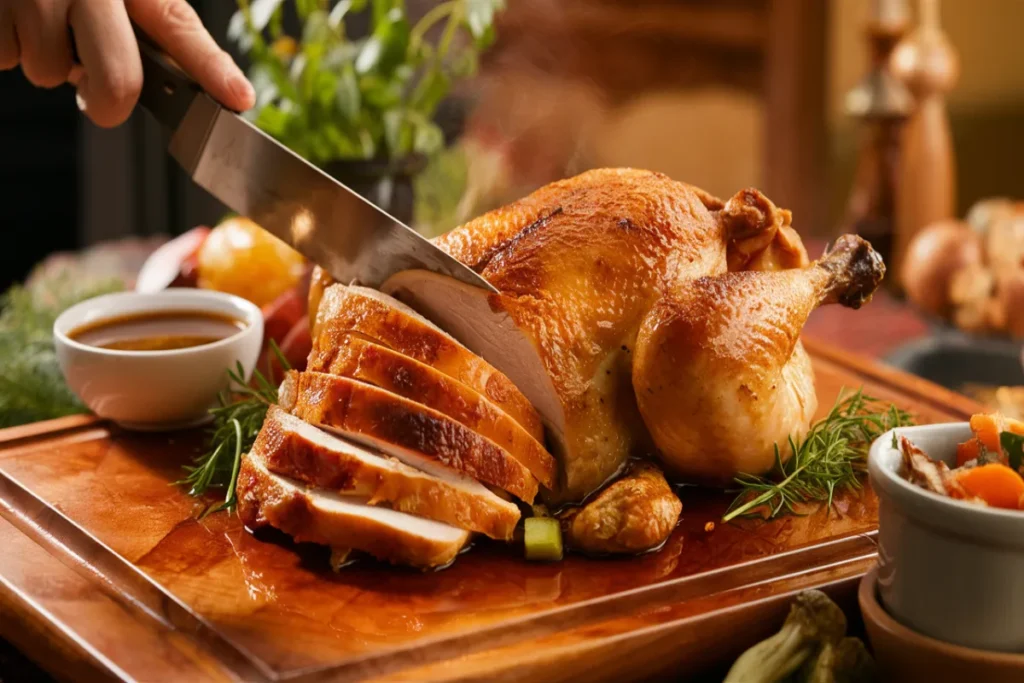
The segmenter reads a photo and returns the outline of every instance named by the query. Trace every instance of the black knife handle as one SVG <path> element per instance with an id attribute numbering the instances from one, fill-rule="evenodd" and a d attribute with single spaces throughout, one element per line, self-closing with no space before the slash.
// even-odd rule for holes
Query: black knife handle
<path id="1" fill-rule="evenodd" d="M 172 62 L 159 46 L 133 24 L 139 48 L 143 72 L 143 81 L 139 104 L 148 111 L 164 126 L 173 131 L 179 126 L 195 98 L 205 91 L 187 74 Z M 74 62 L 80 63 L 73 34 L 70 36 Z"/>
<path id="2" fill-rule="evenodd" d="M 146 109 L 164 126 L 173 131 L 179 126 L 192 103 L 203 91 L 197 83 L 176 65 L 172 63 L 165 53 L 136 27 L 136 35 L 138 40 L 143 72 L 143 84 L 139 104 Z"/>

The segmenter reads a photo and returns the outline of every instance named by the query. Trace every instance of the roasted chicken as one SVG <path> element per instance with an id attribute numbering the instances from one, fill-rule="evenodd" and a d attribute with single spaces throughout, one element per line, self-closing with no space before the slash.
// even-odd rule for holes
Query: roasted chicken
<path id="1" fill-rule="evenodd" d="M 727 202 L 656 173 L 623 169 L 593 171 L 550 186 L 438 238 L 437 244 L 482 273 L 501 293 L 494 296 L 426 271 L 408 271 L 391 278 L 383 288 L 427 315 L 510 377 L 528 396 L 544 418 L 562 467 L 562 481 L 549 500 L 579 502 L 616 475 L 631 455 L 655 452 L 676 472 L 721 482 L 749 466 L 751 473 L 764 473 L 773 463 L 773 441 L 804 429 L 814 409 L 813 379 L 809 363 L 797 343 L 800 329 L 813 306 L 839 297 L 842 279 L 856 278 L 857 290 L 841 302 L 858 306 L 881 278 L 882 264 L 862 239 L 848 238 L 843 254 L 811 267 L 788 214 L 755 190 L 743 190 Z M 716 365 L 707 348 L 724 341 L 720 327 L 731 330 L 733 357 L 765 350 L 763 358 L 721 387 L 719 381 L 737 366 L 713 366 L 715 380 L 700 380 L 689 364 Z M 680 297 L 692 301 L 717 290 L 723 294 L 707 301 L 686 348 L 705 352 L 702 358 L 673 353 L 674 338 L 665 331 L 691 310 L 672 304 Z M 681 422 L 700 430 L 703 421 L 708 438 L 683 445 L 672 438 Z M 834 298 L 812 291 L 814 281 L 824 288 L 828 273 L 834 273 Z M 804 269 L 786 286 L 771 273 L 785 269 Z M 706 443 L 724 430 L 736 435 L 707 452 Z M 772 336 L 765 336 L 765 316 L 782 315 Z M 772 372 L 785 381 L 763 383 L 757 373 Z M 703 399 L 676 404 L 676 392 Z M 723 277 L 729 270 L 751 270 L 741 278 Z M 703 465 L 711 457 L 720 465 L 715 472 Z M 759 417 L 739 411 L 743 400 Z M 778 296 L 771 313 L 763 307 Z M 757 386 L 757 397 L 742 395 Z M 782 344 L 768 355 L 767 346 Z"/>
<path id="2" fill-rule="evenodd" d="M 605 168 L 552 184 L 507 207 L 491 212 L 437 239 L 436 244 L 483 275 L 499 292 L 492 294 L 441 275 L 415 270 L 396 274 L 377 291 L 338 283 L 316 271 L 310 289 L 310 311 L 317 311 L 307 371 L 290 375 L 281 391 L 281 405 L 294 416 L 402 462 L 374 468 L 351 450 L 292 430 L 289 442 L 309 451 L 302 457 L 264 447 L 248 458 L 239 493 L 254 521 L 294 527 L 293 517 L 261 497 L 261 490 L 285 497 L 317 519 L 325 504 L 316 492 L 372 492 L 367 473 L 378 472 L 391 483 L 360 505 L 386 505 L 432 522 L 504 536 L 510 517 L 498 496 L 574 505 L 562 518 L 570 547 L 593 553 L 634 553 L 661 546 L 677 523 L 682 506 L 656 462 L 675 478 L 718 484 L 742 472 L 761 475 L 774 464 L 774 446 L 805 430 L 817 406 L 810 363 L 798 339 L 803 324 L 816 305 L 835 302 L 856 308 L 870 296 L 885 271 L 879 258 L 861 238 L 843 236 L 826 256 L 811 264 L 786 212 L 755 190 L 743 190 L 726 202 L 655 172 Z M 435 526 L 416 530 L 445 544 L 417 542 L 418 553 L 402 557 L 360 536 L 345 542 L 392 560 L 427 566 L 442 560 L 463 541 Z M 427 498 L 405 500 L 422 490 L 443 491 L 447 485 L 456 498 L 445 506 Z M 346 482 L 342 465 L 365 479 Z M 451 507 L 473 512 L 459 521 Z M 405 467 L 422 471 L 426 479 L 414 478 Z M 474 490 L 466 477 L 487 485 Z M 366 516 L 356 507 L 345 514 Z"/>

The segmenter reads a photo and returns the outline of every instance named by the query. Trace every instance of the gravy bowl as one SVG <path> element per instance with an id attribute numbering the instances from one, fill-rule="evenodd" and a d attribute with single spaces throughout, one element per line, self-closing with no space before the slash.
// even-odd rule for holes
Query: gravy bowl
<path id="1" fill-rule="evenodd" d="M 149 431 L 176 429 L 201 424 L 209 419 L 208 409 L 215 404 L 218 393 L 229 387 L 228 370 L 241 363 L 246 381 L 250 377 L 261 350 L 263 339 L 263 316 L 260 308 L 237 296 L 211 291 L 182 288 L 153 293 L 124 292 L 100 296 L 70 307 L 56 319 L 53 331 L 58 362 L 69 387 L 96 415 L 109 419 L 129 429 Z M 166 350 L 116 350 L 85 344 L 72 338 L 72 333 L 86 326 L 122 317 L 163 311 L 194 311 L 234 318 L 245 325 L 234 334 L 202 345 Z"/>
<path id="2" fill-rule="evenodd" d="M 990 508 L 940 496 L 909 483 L 900 476 L 902 456 L 892 444 L 892 430 L 875 441 L 869 452 L 869 476 L 879 499 L 879 546 L 878 591 L 883 606 L 897 621 L 923 635 L 957 645 L 984 650 L 1024 653 L 1024 511 Z M 895 429 L 933 458 L 955 467 L 957 445 L 973 436 L 967 423 L 953 423 Z"/>

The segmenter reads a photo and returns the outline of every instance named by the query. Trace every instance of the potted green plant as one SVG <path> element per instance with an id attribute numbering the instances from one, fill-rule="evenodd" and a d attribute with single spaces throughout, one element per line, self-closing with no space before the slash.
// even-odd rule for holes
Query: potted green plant
<path id="1" fill-rule="evenodd" d="M 250 60 L 249 76 L 257 92 L 257 104 L 247 115 L 257 126 L 400 219 L 409 222 L 413 212 L 413 178 L 445 145 L 444 135 L 434 120 L 435 110 L 457 80 L 475 74 L 480 52 L 494 40 L 494 14 L 502 8 L 505 0 L 443 0 L 411 26 L 403 0 L 238 0 L 239 9 L 229 25 L 229 36 Z M 362 13 L 370 28 L 365 37 L 351 38 L 345 24 Z M 284 30 L 286 11 L 297 19 L 301 35 L 291 36 Z"/>

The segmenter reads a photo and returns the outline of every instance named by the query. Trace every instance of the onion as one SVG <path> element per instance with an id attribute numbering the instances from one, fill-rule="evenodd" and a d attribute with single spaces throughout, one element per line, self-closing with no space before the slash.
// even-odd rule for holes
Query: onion
<path id="1" fill-rule="evenodd" d="M 1000 303 L 1005 320 L 1006 331 L 1013 339 L 1024 339 L 1024 268 L 1000 278 L 997 287 L 997 296 Z"/>
<path id="2" fill-rule="evenodd" d="M 964 266 L 950 277 L 949 301 L 953 309 L 953 320 L 957 327 L 968 332 L 984 332 L 990 329 L 1000 329 L 1003 325 L 1000 321 L 998 307 L 994 298 L 995 280 L 991 270 L 981 264 Z"/>
<path id="3" fill-rule="evenodd" d="M 1024 268 L 1024 213 L 1015 213 L 1002 214 L 990 224 L 985 238 L 985 250 L 988 262 L 999 278 L 1011 275 Z"/>
<path id="4" fill-rule="evenodd" d="M 925 228 L 915 236 L 909 245 L 903 262 L 902 277 L 903 286 L 910 300 L 923 310 L 934 315 L 947 316 L 951 305 L 950 294 L 950 284 L 955 273 L 966 267 L 981 265 L 983 261 L 983 252 L 980 237 L 964 223 L 959 221 L 950 220 L 936 223 Z"/>
<path id="5" fill-rule="evenodd" d="M 996 221 L 1011 216 L 1015 210 L 1015 205 L 1012 200 L 1002 197 L 994 197 L 980 200 L 969 209 L 965 219 L 972 228 L 983 235 L 987 233 L 990 226 Z"/>

